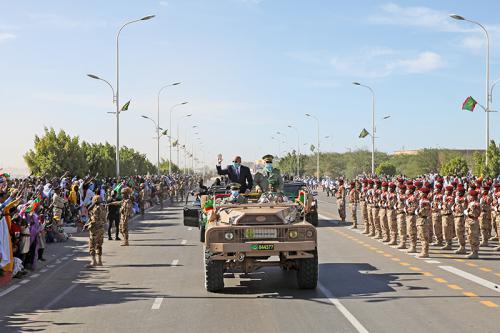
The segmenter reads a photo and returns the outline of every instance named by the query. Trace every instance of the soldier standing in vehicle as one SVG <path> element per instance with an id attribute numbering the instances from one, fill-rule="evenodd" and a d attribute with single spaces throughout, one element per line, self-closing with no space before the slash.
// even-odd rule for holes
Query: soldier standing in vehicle
<path id="1" fill-rule="evenodd" d="M 89 207 L 89 216 L 90 218 L 88 224 L 84 227 L 89 230 L 89 253 L 91 257 L 91 262 L 87 267 L 102 266 L 102 250 L 104 235 L 104 226 L 106 222 L 106 209 L 105 205 L 101 201 L 100 195 L 95 195 L 92 199 L 92 203 Z M 97 256 L 97 262 L 96 259 L 96 254 Z"/>
<path id="2" fill-rule="evenodd" d="M 222 202 L 224 204 L 241 204 L 246 203 L 248 202 L 247 198 L 242 195 L 240 195 L 240 191 L 241 185 L 238 183 L 231 183 L 230 185 L 230 189 L 231 193 L 229 197 L 225 198 Z"/>
<path id="3" fill-rule="evenodd" d="M 129 238 L 128 227 L 129 217 L 131 216 L 132 212 L 133 203 L 130 197 L 132 193 L 132 189 L 127 187 L 127 188 L 122 189 L 122 196 L 123 198 L 120 210 L 120 231 L 122 235 L 123 239 L 121 246 L 129 246 Z"/>
<path id="4" fill-rule="evenodd" d="M 269 154 L 262 157 L 265 163 L 264 169 L 260 171 L 255 174 L 254 179 L 257 191 L 266 192 L 271 190 L 271 184 L 275 191 L 283 191 L 283 180 L 279 169 L 273 167 L 273 156 Z"/>
<path id="5" fill-rule="evenodd" d="M 351 182 L 350 185 L 349 198 L 349 202 L 351 214 L 351 217 L 353 222 L 352 229 L 357 229 L 357 209 L 360 199 L 360 192 L 358 186 L 359 182 Z"/>

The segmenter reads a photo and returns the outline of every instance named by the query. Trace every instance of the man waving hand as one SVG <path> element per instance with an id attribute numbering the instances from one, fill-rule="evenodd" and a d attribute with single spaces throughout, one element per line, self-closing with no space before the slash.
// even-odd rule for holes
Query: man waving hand
<path id="1" fill-rule="evenodd" d="M 217 171 L 218 175 L 228 175 L 231 182 L 240 184 L 240 193 L 248 192 L 252 189 L 253 183 L 253 179 L 249 168 L 245 166 L 241 165 L 241 156 L 236 156 L 233 160 L 232 165 L 228 165 L 225 169 L 222 169 L 221 164 L 223 160 L 221 153 L 218 156 L 218 162 L 216 166 Z"/>

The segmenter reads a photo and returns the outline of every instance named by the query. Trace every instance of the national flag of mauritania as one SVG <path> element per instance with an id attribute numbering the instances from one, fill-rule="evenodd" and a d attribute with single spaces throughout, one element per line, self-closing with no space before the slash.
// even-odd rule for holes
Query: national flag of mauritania
<path id="1" fill-rule="evenodd" d="M 369 135 L 369 133 L 364 127 L 363 129 L 359 135 L 359 138 L 364 138 Z"/>
<path id="2" fill-rule="evenodd" d="M 462 106 L 462 110 L 467 110 L 473 112 L 475 107 L 477 104 L 477 102 L 470 96 L 463 102 Z"/>
<path id="3" fill-rule="evenodd" d="M 131 101 L 130 100 L 122 106 L 121 111 L 127 111 L 129 107 Z"/>

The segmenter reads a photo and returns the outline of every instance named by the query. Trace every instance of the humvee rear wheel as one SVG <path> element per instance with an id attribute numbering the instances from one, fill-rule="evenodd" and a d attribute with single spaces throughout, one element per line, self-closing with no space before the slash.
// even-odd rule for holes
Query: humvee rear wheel
<path id="1" fill-rule="evenodd" d="M 314 258 L 301 259 L 297 260 L 298 262 L 297 277 L 297 282 L 300 289 L 315 289 L 317 285 L 318 275 L 318 261 L 317 257 Z"/>
<path id="2" fill-rule="evenodd" d="M 210 260 L 206 254 L 205 263 L 205 284 L 207 291 L 212 292 L 217 292 L 223 290 L 224 286 L 224 279 L 223 275 L 224 271 L 224 261 L 220 261 Z"/>
<path id="3" fill-rule="evenodd" d="M 314 226 L 317 227 L 318 225 L 318 212 L 311 212 L 313 213 L 308 213 L 306 216 L 306 221 L 310 223 Z"/>

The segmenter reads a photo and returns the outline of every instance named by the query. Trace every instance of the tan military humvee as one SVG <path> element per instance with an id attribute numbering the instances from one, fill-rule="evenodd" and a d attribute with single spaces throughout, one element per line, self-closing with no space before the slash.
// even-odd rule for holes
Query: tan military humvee
<path id="1" fill-rule="evenodd" d="M 205 277 L 207 290 L 211 292 L 221 291 L 224 287 L 224 272 L 238 272 L 249 273 L 266 266 L 279 266 L 283 269 L 296 270 L 298 286 L 302 289 L 316 289 L 318 274 L 317 232 L 314 226 L 300 218 L 296 205 L 292 203 L 269 203 L 265 204 L 251 203 L 250 204 L 230 205 L 218 206 L 208 219 L 205 238 Z"/>

